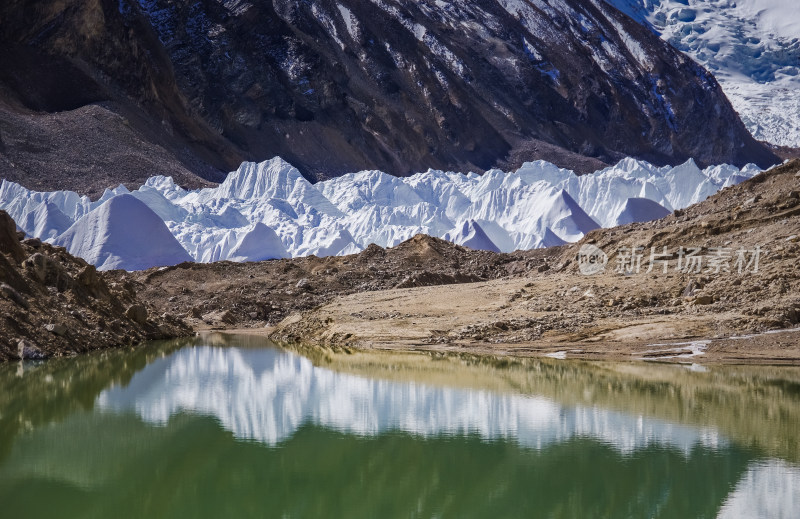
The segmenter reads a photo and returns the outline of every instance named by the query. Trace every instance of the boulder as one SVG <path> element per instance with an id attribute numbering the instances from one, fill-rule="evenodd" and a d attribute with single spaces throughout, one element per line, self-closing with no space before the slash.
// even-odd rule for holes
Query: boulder
<path id="1" fill-rule="evenodd" d="M 7 254 L 13 258 L 18 263 L 22 262 L 25 258 L 26 254 L 20 243 L 16 229 L 16 225 L 14 221 L 7 212 L 0 210 L 0 253 Z"/>
<path id="2" fill-rule="evenodd" d="M 6 283 L 0 283 L 0 295 L 1 295 L 12 301 L 19 306 L 25 309 L 29 308 L 29 303 L 25 297 L 21 295 L 18 291 Z"/>
<path id="3" fill-rule="evenodd" d="M 689 297 L 693 296 L 698 287 L 697 283 L 693 280 L 690 280 L 689 282 L 684 289 L 682 293 L 683 297 Z"/>
<path id="4" fill-rule="evenodd" d="M 73 286 L 74 281 L 59 262 L 42 253 L 35 253 L 25 260 L 22 265 L 27 275 L 32 279 L 48 286 L 56 287 L 59 292 L 63 292 Z"/>
<path id="5" fill-rule="evenodd" d="M 126 317 L 131 320 L 137 323 L 142 325 L 146 323 L 148 318 L 148 314 L 147 310 L 145 306 L 140 304 L 134 304 L 129 307 L 126 312 Z"/>
<path id="6" fill-rule="evenodd" d="M 41 360 L 45 359 L 49 356 L 36 345 L 27 339 L 21 339 L 18 343 L 18 355 L 21 360 Z"/>
<path id="7" fill-rule="evenodd" d="M 694 300 L 694 303 L 698 305 L 707 305 L 712 304 L 714 301 L 714 297 L 708 294 L 697 294 Z"/>
<path id="8" fill-rule="evenodd" d="M 93 265 L 86 265 L 77 276 L 78 282 L 83 286 L 92 297 L 100 299 L 106 299 L 110 296 L 110 292 L 108 286 L 98 273 L 96 267 Z"/>
<path id="9" fill-rule="evenodd" d="M 50 323 L 45 325 L 45 329 L 49 332 L 54 334 L 58 336 L 62 336 L 66 335 L 67 331 L 67 327 L 65 325 L 58 323 Z"/>
<path id="10" fill-rule="evenodd" d="M 202 316 L 203 321 L 210 324 L 221 323 L 225 323 L 231 325 L 236 324 L 236 318 L 233 313 L 229 310 L 219 310 L 210 312 Z"/>

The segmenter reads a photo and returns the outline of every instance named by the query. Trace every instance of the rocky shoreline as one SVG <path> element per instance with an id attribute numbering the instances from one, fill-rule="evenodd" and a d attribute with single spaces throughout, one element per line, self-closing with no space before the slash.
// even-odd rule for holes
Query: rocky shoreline
<path id="1" fill-rule="evenodd" d="M 40 359 L 77 354 L 99 349 L 127 346 L 147 340 L 164 339 L 189 335 L 193 332 L 184 322 L 167 314 L 157 314 L 153 306 L 140 299 L 130 285 L 111 281 L 106 273 L 98 272 L 95 267 L 67 253 L 65 249 L 52 246 L 37 239 L 26 239 L 17 233 L 15 223 L 4 211 L 0 211 L 0 324 L 0 362 L 19 359 Z"/>

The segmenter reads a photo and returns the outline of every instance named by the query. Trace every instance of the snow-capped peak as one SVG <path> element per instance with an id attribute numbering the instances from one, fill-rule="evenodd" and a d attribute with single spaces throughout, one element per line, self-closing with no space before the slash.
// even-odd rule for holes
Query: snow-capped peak
<path id="1" fill-rule="evenodd" d="M 713 73 L 746 126 L 757 139 L 780 145 L 800 147 L 800 69 L 800 4 L 795 0 L 605 0 L 633 18 L 649 27 L 676 48 L 687 53 Z"/>

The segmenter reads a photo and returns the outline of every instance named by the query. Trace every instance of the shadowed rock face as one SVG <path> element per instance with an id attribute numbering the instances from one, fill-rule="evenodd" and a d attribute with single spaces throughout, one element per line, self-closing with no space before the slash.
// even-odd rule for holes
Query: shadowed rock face
<path id="1" fill-rule="evenodd" d="M 750 137 L 713 78 L 699 66 L 605 3 L 592 0 L 489 0 L 440 2 L 400 0 L 240 1 L 95 0 L 78 5 L 12 0 L 0 7 L 4 70 L 0 75 L 7 111 L 30 109 L 50 112 L 79 109 L 89 103 L 105 102 L 104 109 L 121 115 L 133 135 L 124 145 L 136 149 L 136 139 L 158 146 L 187 172 L 215 180 L 214 170 L 232 170 L 242 158 L 261 159 L 279 154 L 311 178 L 323 178 L 359 169 L 374 168 L 401 175 L 431 167 L 462 170 L 512 166 L 540 157 L 583 172 L 632 154 L 655 163 L 677 163 L 693 156 L 700 164 L 757 162 L 765 166 L 774 161 L 771 153 Z M 19 170 L 32 153 L 19 143 L 1 145 L 6 158 L 0 167 L 24 177 Z M 122 182 L 148 176 L 132 167 Z M 108 116 L 110 128 L 124 124 Z"/>

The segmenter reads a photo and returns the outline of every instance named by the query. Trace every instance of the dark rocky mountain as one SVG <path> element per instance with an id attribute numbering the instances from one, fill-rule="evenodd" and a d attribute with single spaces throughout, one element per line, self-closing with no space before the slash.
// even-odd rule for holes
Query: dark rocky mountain
<path id="1" fill-rule="evenodd" d="M 584 172 L 630 155 L 658 163 L 676 163 L 692 157 L 700 164 L 757 162 L 765 166 L 777 161 L 771 152 L 751 138 L 710 73 L 601 0 L 317 0 L 137 0 L 90 0 L 78 2 L 6 0 L 0 10 L 0 176 L 40 188 L 71 188 L 90 193 L 116 182 L 136 183 L 155 173 L 171 173 L 181 184 L 198 185 L 236 167 L 241 160 L 282 156 L 314 180 L 368 167 L 402 175 L 432 167 L 461 170 L 512 167 L 525 160 L 543 158 Z"/>

